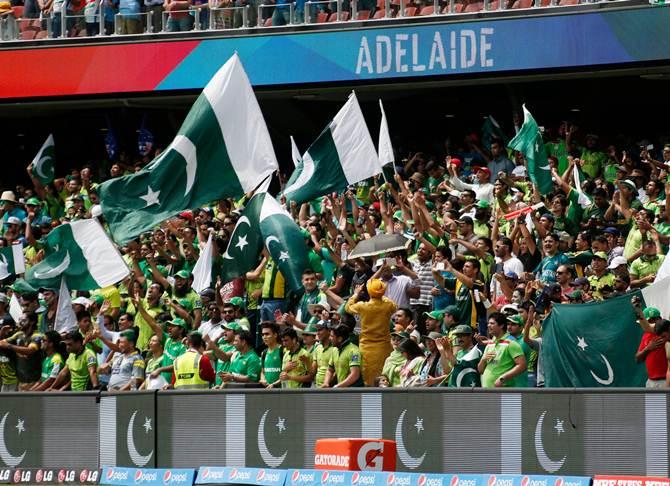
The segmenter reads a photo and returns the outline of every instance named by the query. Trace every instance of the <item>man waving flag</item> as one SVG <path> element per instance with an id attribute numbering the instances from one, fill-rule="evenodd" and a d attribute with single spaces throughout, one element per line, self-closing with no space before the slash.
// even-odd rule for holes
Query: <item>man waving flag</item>
<path id="1" fill-rule="evenodd" d="M 108 181 L 100 186 L 101 204 L 104 216 L 116 241 L 124 243 L 183 210 L 195 208 L 214 200 L 230 197 L 238 197 L 255 189 L 266 180 L 268 184 L 270 175 L 279 168 L 263 116 L 239 58 L 236 53 L 213 77 L 194 104 L 173 141 L 162 153 L 140 172 Z"/>
<path id="2" fill-rule="evenodd" d="M 538 188 L 541 194 L 544 195 L 552 191 L 553 186 L 551 173 L 541 133 L 537 124 L 529 111 L 523 104 L 524 120 L 523 124 L 517 135 L 509 142 L 508 147 L 523 153 L 526 157 L 528 173 L 531 180 Z"/>

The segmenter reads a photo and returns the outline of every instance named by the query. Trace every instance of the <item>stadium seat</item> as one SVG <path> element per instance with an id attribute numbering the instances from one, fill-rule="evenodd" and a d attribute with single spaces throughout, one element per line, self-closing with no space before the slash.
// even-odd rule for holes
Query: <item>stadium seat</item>
<path id="1" fill-rule="evenodd" d="M 580 0 L 560 0 L 559 5 L 562 6 L 567 6 L 578 5 L 580 4 Z"/>
<path id="2" fill-rule="evenodd" d="M 377 10 L 381 10 L 385 9 L 386 5 L 385 4 L 385 0 L 377 0 Z"/>
<path id="3" fill-rule="evenodd" d="M 433 15 L 434 13 L 434 6 L 426 6 L 422 8 L 421 9 L 418 15 L 420 16 L 424 16 Z"/>
<path id="4" fill-rule="evenodd" d="M 20 32 L 19 37 L 19 39 L 24 40 L 30 40 L 34 39 L 37 33 L 35 30 L 32 30 L 28 29 L 30 30 L 25 30 Z"/>
<path id="5" fill-rule="evenodd" d="M 326 23 L 328 19 L 328 13 L 324 12 L 319 12 L 317 16 L 316 23 Z"/>
<path id="6" fill-rule="evenodd" d="M 12 8 L 14 15 L 17 19 L 23 17 L 24 9 L 24 7 L 22 6 L 13 6 Z"/>
<path id="7" fill-rule="evenodd" d="M 488 10 L 491 11 L 498 10 L 499 6 L 499 0 L 491 0 L 488 6 Z"/>
<path id="8" fill-rule="evenodd" d="M 541 0 L 540 6 L 542 7 L 546 7 L 551 6 L 552 0 Z"/>
<path id="9" fill-rule="evenodd" d="M 475 2 L 469 4 L 465 7 L 464 12 L 478 12 L 482 10 L 483 10 L 483 2 Z"/>
<path id="10" fill-rule="evenodd" d="M 38 34 L 35 35 L 35 39 L 43 39 L 47 38 L 48 34 L 49 33 L 45 30 L 42 30 L 36 33 Z"/>
<path id="11" fill-rule="evenodd" d="M 340 21 L 348 21 L 350 13 L 347 11 L 344 11 L 340 12 Z M 337 12 L 334 12 L 329 15 L 327 22 L 336 22 L 338 21 L 337 16 Z"/>
<path id="12" fill-rule="evenodd" d="M 270 17 L 266 19 L 263 25 L 265 27 L 271 27 L 272 25 L 272 17 Z"/>
<path id="13" fill-rule="evenodd" d="M 515 0 L 511 8 L 514 9 L 530 8 L 534 5 L 534 1 L 532 0 Z"/>
<path id="14" fill-rule="evenodd" d="M 78 31 L 77 37 L 87 37 L 87 34 L 86 29 L 82 29 Z"/>
<path id="15" fill-rule="evenodd" d="M 378 9 L 373 16 L 373 19 L 381 19 L 385 18 L 386 11 L 384 10 L 386 9 Z"/>
<path id="16" fill-rule="evenodd" d="M 21 19 L 23 20 L 19 20 L 18 24 L 19 28 L 19 32 L 23 32 L 27 30 L 32 30 L 36 31 L 40 29 L 37 29 L 33 28 L 32 24 L 32 20 L 28 19 Z"/>
<path id="17" fill-rule="evenodd" d="M 464 9 L 464 5 L 461 3 L 455 3 L 453 13 L 462 13 Z M 450 4 L 447 4 L 444 8 L 442 12 L 443 13 L 450 13 Z"/>
<path id="18" fill-rule="evenodd" d="M 417 7 L 406 7 L 404 11 L 404 16 L 407 17 L 412 17 L 417 15 Z"/>
<path id="19" fill-rule="evenodd" d="M 369 20 L 370 18 L 370 11 L 368 10 L 362 10 L 357 13 L 357 20 Z"/>

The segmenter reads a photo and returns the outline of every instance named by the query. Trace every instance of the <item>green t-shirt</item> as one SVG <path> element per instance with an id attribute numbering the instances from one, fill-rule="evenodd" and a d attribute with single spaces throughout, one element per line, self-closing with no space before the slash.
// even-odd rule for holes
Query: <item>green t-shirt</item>
<path id="1" fill-rule="evenodd" d="M 458 314 L 455 318 L 458 324 L 466 324 L 476 328 L 477 311 L 475 307 L 474 296 L 474 290 L 484 291 L 484 284 L 476 280 L 472 290 L 463 284 L 457 279 L 453 277 L 445 277 L 444 282 L 446 290 L 453 290 L 455 293 L 455 304 L 458 309 Z"/>
<path id="2" fill-rule="evenodd" d="M 265 380 L 269 385 L 279 380 L 279 376 L 282 370 L 282 351 L 280 346 L 278 346 L 272 350 L 265 349 L 262 354 L 262 367 Z"/>
<path id="3" fill-rule="evenodd" d="M 450 374 L 448 385 L 450 387 L 481 387 L 480 376 L 477 367 L 482 355 L 481 351 L 477 346 L 473 346 L 470 350 L 461 349 L 456 354 L 456 363 Z"/>
<path id="4" fill-rule="evenodd" d="M 250 349 L 247 353 L 243 355 L 236 351 L 231 358 L 231 362 L 229 372 L 234 374 L 238 374 L 246 376 L 253 382 L 258 382 L 260 378 L 261 364 L 260 359 L 254 350 Z"/>
<path id="5" fill-rule="evenodd" d="M 162 366 L 169 366 L 173 364 L 176 358 L 182 355 L 187 351 L 187 347 L 180 341 L 176 341 L 169 337 L 168 333 L 163 333 L 164 353 L 164 358 Z"/>
<path id="6" fill-rule="evenodd" d="M 552 283 L 556 282 L 556 271 L 559 266 L 568 262 L 568 258 L 562 252 L 558 252 L 552 256 L 548 255 L 544 257 L 533 272 L 534 273 L 539 273 L 539 279 L 544 283 Z"/>
<path id="7" fill-rule="evenodd" d="M 332 360 L 329 367 L 334 369 L 336 374 L 338 383 L 343 382 L 348 376 L 352 367 L 362 367 L 362 359 L 359 347 L 348 341 L 345 341 L 339 351 L 337 357 Z M 350 386 L 363 386 L 362 374 L 356 383 Z"/>
<path id="8" fill-rule="evenodd" d="M 650 258 L 645 255 L 643 255 L 632 262 L 630 268 L 630 274 L 631 280 L 640 279 L 657 273 L 664 260 L 664 255 L 656 255 Z"/>
<path id="9" fill-rule="evenodd" d="M 231 364 L 231 360 L 225 361 L 217 358 L 216 365 L 216 385 L 221 385 L 222 381 L 218 373 L 226 372 L 230 371 Z M 234 353 L 236 349 L 234 345 L 227 342 L 223 339 L 222 339 L 217 343 L 220 350 L 226 353 Z M 232 354 L 231 355 L 232 360 Z"/>
<path id="10" fill-rule="evenodd" d="M 606 163 L 608 159 L 607 155 L 605 153 L 597 151 L 592 151 L 585 148 L 580 157 L 584 162 L 580 169 L 590 178 L 593 179 L 597 177 Z"/>
<path id="11" fill-rule="evenodd" d="M 58 353 L 54 353 L 53 355 L 45 357 L 42 363 L 42 369 L 41 373 L 40 382 L 44 382 L 51 378 L 56 379 L 63 366 L 63 361 L 62 356 Z"/>
<path id="12" fill-rule="evenodd" d="M 172 299 L 177 301 L 178 304 L 186 310 L 189 314 L 193 315 L 193 311 L 196 309 L 202 309 L 202 304 L 200 296 L 194 291 L 190 290 L 185 296 L 179 297 L 176 296 L 173 288 L 172 295 Z M 179 317 L 173 310 L 173 317 Z"/>
<path id="13" fill-rule="evenodd" d="M 287 348 L 285 351 L 282 360 L 282 368 L 283 370 L 290 361 L 294 362 L 297 366 L 292 370 L 288 372 L 288 376 L 291 377 L 301 376 L 306 374 L 311 370 L 312 356 L 302 345 L 295 353 L 291 353 Z M 308 385 L 292 380 L 287 380 L 281 383 L 283 388 L 300 388 Z"/>
<path id="14" fill-rule="evenodd" d="M 97 359 L 95 353 L 89 349 L 84 349 L 84 351 L 78 355 L 71 353 L 68 357 L 66 363 L 70 373 L 71 389 L 73 391 L 85 391 L 88 387 L 90 379 L 88 369 L 89 367 L 97 368 Z"/>
<path id="15" fill-rule="evenodd" d="M 528 344 L 523 340 L 523 335 L 521 334 L 517 337 L 508 334 L 508 338 L 518 343 L 522 350 L 524 354 L 526 361 L 526 370 L 513 379 L 514 383 L 512 386 L 519 388 L 523 388 L 528 387 L 528 368 L 531 361 L 532 350 Z"/>
<path id="16" fill-rule="evenodd" d="M 314 359 L 317 364 L 317 370 L 315 378 L 315 383 L 317 387 L 320 387 L 324 382 L 328 367 L 331 361 L 336 361 L 338 354 L 338 349 L 331 344 L 327 347 L 325 347 L 320 343 L 318 343 L 314 352 Z"/>
<path id="17" fill-rule="evenodd" d="M 153 356 L 146 361 L 146 366 L 145 370 L 147 379 L 148 380 L 151 373 L 157 369 L 167 366 L 173 362 L 166 363 L 167 358 L 164 352 L 158 357 L 153 357 Z M 160 374 L 167 381 L 165 382 L 170 383 L 172 378 L 172 373 L 168 371 L 166 373 L 165 371 Z"/>
<path id="18" fill-rule="evenodd" d="M 496 357 L 488 363 L 484 372 L 481 377 L 482 383 L 482 387 L 493 387 L 496 380 L 503 374 L 511 369 L 515 366 L 514 359 L 525 354 L 520 345 L 507 334 L 505 336 L 488 344 L 485 349 L 483 355 L 495 350 Z M 504 381 L 504 387 L 511 387 L 516 385 L 516 379 Z"/>

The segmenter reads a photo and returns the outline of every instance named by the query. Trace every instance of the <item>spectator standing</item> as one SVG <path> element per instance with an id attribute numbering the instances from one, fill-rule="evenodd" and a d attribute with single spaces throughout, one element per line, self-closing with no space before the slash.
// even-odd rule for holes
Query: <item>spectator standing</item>
<path id="1" fill-rule="evenodd" d="M 254 339 L 250 332 L 245 330 L 239 330 L 235 336 L 234 343 L 236 351 L 232 354 L 230 367 L 228 372 L 220 372 L 220 376 L 223 382 L 223 386 L 229 383 L 258 383 L 260 377 L 261 365 L 260 359 L 252 347 L 254 343 Z"/>
<path id="2" fill-rule="evenodd" d="M 359 348 L 350 341 L 350 331 L 348 326 L 341 324 L 331 330 L 331 339 L 338 348 L 338 356 L 329 365 L 329 369 L 324 382 L 324 387 L 334 386 L 334 388 L 357 387 L 363 387 L 363 382 L 361 372 L 362 357 Z"/>
<path id="3" fill-rule="evenodd" d="M 18 387 L 19 391 L 26 391 L 31 389 L 40 379 L 42 358 L 42 343 L 44 336 L 37 331 L 37 315 L 33 313 L 24 313 L 21 317 L 18 324 L 18 331 L 0 342 L 0 348 L 8 350 L 16 354 L 16 375 L 18 379 Z"/>
<path id="4" fill-rule="evenodd" d="M 296 330 L 291 328 L 287 328 L 282 331 L 281 337 L 284 353 L 282 361 L 282 371 L 280 375 L 281 384 L 282 388 L 293 388 L 308 387 L 312 380 L 312 356 L 302 345 L 299 340 Z"/>
<path id="5" fill-rule="evenodd" d="M 261 355 L 261 363 L 262 367 L 260 383 L 267 388 L 274 388 L 280 386 L 281 382 L 280 378 L 280 374 L 282 370 L 282 363 L 283 355 L 281 346 L 279 340 L 279 331 L 276 323 L 269 321 L 265 321 L 261 323 L 261 334 L 263 342 L 266 348 Z"/>
<path id="6" fill-rule="evenodd" d="M 84 391 L 91 388 L 95 389 L 98 388 L 97 368 L 97 359 L 95 353 L 85 347 L 83 342 L 84 338 L 78 330 L 68 334 L 65 338 L 65 343 L 66 349 L 69 354 L 64 367 L 61 371 L 49 390 L 58 391 L 63 391 L 69 389 L 73 391 Z"/>
<path id="7" fill-rule="evenodd" d="M 111 377 L 108 385 L 108 389 L 114 391 L 129 391 L 139 389 L 145 378 L 145 362 L 143 358 L 135 348 L 135 332 L 131 330 L 122 333 L 119 339 L 118 344 L 120 351 L 114 355 L 111 363 L 107 363 L 99 368 L 99 373 L 110 373 Z"/>
<path id="8" fill-rule="evenodd" d="M 526 362 L 523 350 L 517 342 L 509 339 L 507 331 L 507 319 L 502 313 L 493 313 L 488 320 L 488 330 L 491 338 L 484 351 L 483 356 L 478 365 L 478 369 L 482 377 L 482 387 L 510 387 L 515 386 L 516 382 L 515 378 L 526 370 Z"/>
<path id="9" fill-rule="evenodd" d="M 187 339 L 188 348 L 185 353 L 176 358 L 174 362 L 173 385 L 175 389 L 185 390 L 192 389 L 208 389 L 211 383 L 215 381 L 215 374 L 212 366 L 207 356 L 203 354 L 204 346 L 202 336 L 196 332 L 190 332 Z"/>

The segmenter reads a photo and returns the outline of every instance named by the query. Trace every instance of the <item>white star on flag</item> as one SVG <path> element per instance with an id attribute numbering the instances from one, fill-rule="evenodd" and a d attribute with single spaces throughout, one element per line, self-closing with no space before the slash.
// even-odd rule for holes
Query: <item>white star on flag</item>
<path id="1" fill-rule="evenodd" d="M 283 262 L 289 259 L 289 253 L 286 251 L 281 251 L 279 260 Z"/>
<path id="2" fill-rule="evenodd" d="M 22 419 L 18 419 L 16 427 L 19 434 L 20 434 L 25 431 L 24 420 Z"/>
<path id="3" fill-rule="evenodd" d="M 279 433 L 281 433 L 286 430 L 285 423 L 285 419 L 281 417 L 278 417 L 278 420 L 276 425 L 275 425 L 278 429 Z"/>
<path id="4" fill-rule="evenodd" d="M 239 250 L 244 250 L 244 247 L 248 245 L 249 244 L 247 241 L 247 235 L 243 235 L 245 236 L 239 236 L 238 239 L 237 243 L 235 246 L 239 248 L 241 249 Z"/>
<path id="5" fill-rule="evenodd" d="M 564 424 L 563 420 L 557 419 L 556 418 L 556 423 L 554 427 L 554 428 L 557 432 L 558 435 L 565 432 L 564 428 Z"/>
<path id="6" fill-rule="evenodd" d="M 588 344 L 586 343 L 584 338 L 578 336 L 577 339 L 577 345 L 583 352 L 587 346 L 588 348 Z"/>
<path id="7" fill-rule="evenodd" d="M 153 205 L 160 205 L 159 197 L 161 190 L 153 191 L 149 185 L 147 188 L 147 194 L 143 196 L 139 197 L 147 202 L 145 208 Z"/>
<path id="8" fill-rule="evenodd" d="M 148 417 L 145 417 L 145 421 L 143 426 L 145 430 L 145 433 L 148 433 L 151 429 L 152 431 L 152 427 L 151 423 L 152 419 Z"/>
<path id="9" fill-rule="evenodd" d="M 422 431 L 424 431 L 423 420 L 422 418 L 417 417 L 414 426 L 417 430 L 417 433 L 419 433 Z"/>

